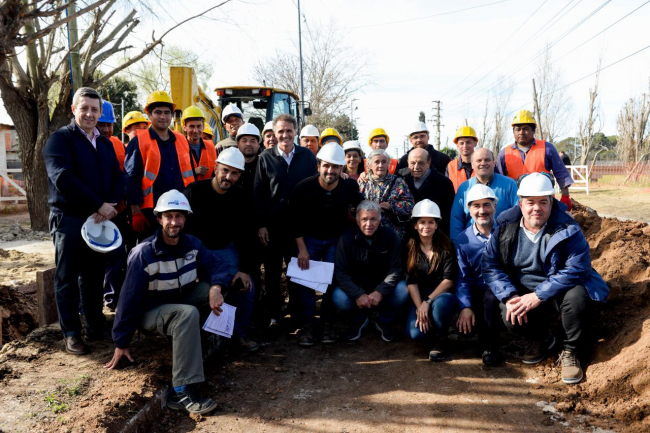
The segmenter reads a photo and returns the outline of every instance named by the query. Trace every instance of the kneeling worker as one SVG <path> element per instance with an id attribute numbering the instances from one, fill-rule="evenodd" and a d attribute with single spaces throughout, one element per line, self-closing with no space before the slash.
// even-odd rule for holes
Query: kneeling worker
<path id="1" fill-rule="evenodd" d="M 555 343 L 555 339 L 548 331 L 551 317 L 559 313 L 566 336 L 560 357 L 563 383 L 579 383 L 583 377 L 583 371 L 577 356 L 577 351 L 587 329 L 588 312 L 593 301 L 605 302 L 609 290 L 603 279 L 591 266 L 589 246 L 578 224 L 560 208 L 559 203 L 553 198 L 554 188 L 549 176 L 539 173 L 532 173 L 521 180 L 518 194 L 520 198 L 519 205 L 501 214 L 497 220 L 497 227 L 487 246 L 482 259 L 482 273 L 484 280 L 499 301 L 503 320 L 509 330 L 528 336 L 533 342 L 523 357 L 523 363 L 534 364 L 544 360 Z"/>
<path id="2" fill-rule="evenodd" d="M 161 226 L 154 235 L 144 240 L 133 249 L 129 257 L 127 274 L 120 298 L 112 333 L 116 348 L 112 359 L 104 367 L 113 370 L 124 356 L 133 362 L 128 345 L 138 327 L 150 332 L 158 331 L 172 337 L 173 349 L 172 384 L 175 389 L 167 404 L 172 410 L 182 410 L 192 414 L 204 414 L 216 409 L 216 404 L 211 398 L 198 398 L 194 391 L 194 385 L 204 381 L 200 334 L 202 313 L 207 314 L 210 309 L 218 316 L 222 311 L 221 307 L 224 302 L 222 292 L 231 282 L 224 277 L 225 269 L 203 245 L 198 239 L 183 232 L 186 217 L 192 211 L 185 196 L 176 190 L 172 190 L 160 196 L 154 211 Z M 209 277 L 208 281 L 199 281 L 199 277 Z"/>

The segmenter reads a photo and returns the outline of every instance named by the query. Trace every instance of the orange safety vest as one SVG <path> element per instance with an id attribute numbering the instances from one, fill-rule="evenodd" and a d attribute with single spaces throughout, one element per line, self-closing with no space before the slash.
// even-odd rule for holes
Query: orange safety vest
<path id="1" fill-rule="evenodd" d="M 197 166 L 205 166 L 208 170 L 205 175 L 201 175 L 195 176 L 197 181 L 199 180 L 210 179 L 212 178 L 216 164 L 216 157 L 217 159 L 216 150 L 214 145 L 211 141 L 203 140 L 205 147 L 204 151 L 201 152 L 201 156 Z M 190 150 L 190 156 L 194 162 L 194 155 Z"/>
<path id="2" fill-rule="evenodd" d="M 124 172 L 125 156 L 125 147 L 122 141 L 118 138 L 114 136 L 110 136 L 110 140 L 112 143 L 122 172 Z"/>
<path id="3" fill-rule="evenodd" d="M 397 158 L 396 160 L 391 158 L 389 162 L 388 173 L 391 174 L 395 174 L 396 169 L 398 162 Z M 369 167 L 369 163 L 368 165 L 367 159 L 364 159 L 364 171 L 368 173 Z"/>
<path id="4" fill-rule="evenodd" d="M 447 169 L 448 177 L 452 182 L 456 192 L 459 186 L 465 181 L 468 180 L 466 173 L 466 171 L 462 166 L 458 170 L 459 163 L 459 159 L 457 158 L 449 162 Z M 474 171 L 472 171 L 472 175 L 469 177 L 475 177 Z"/>
<path id="5" fill-rule="evenodd" d="M 138 138 L 139 149 L 143 160 L 144 171 L 141 185 L 144 200 L 141 208 L 154 208 L 153 195 L 153 186 L 158 174 L 161 159 L 158 144 L 156 140 L 152 139 L 148 129 L 146 130 L 139 130 L 135 133 Z M 194 175 L 189 154 L 189 144 L 183 135 L 174 131 L 169 131 L 175 135 L 175 143 L 180 169 L 184 184 L 186 186 L 195 181 Z"/>
<path id="6" fill-rule="evenodd" d="M 550 173 L 545 167 L 545 150 L 546 148 L 545 141 L 541 140 L 535 140 L 535 142 L 526 154 L 525 161 L 522 161 L 521 155 L 519 149 L 515 146 L 514 150 L 512 145 L 508 145 L 505 150 L 505 164 L 508 177 L 517 180 L 521 175 L 538 172 L 541 173 L 543 172 Z"/>

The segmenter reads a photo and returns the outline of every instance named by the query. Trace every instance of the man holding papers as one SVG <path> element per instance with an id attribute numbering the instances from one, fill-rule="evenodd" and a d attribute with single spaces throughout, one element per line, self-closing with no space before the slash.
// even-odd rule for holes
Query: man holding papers
<path id="1" fill-rule="evenodd" d="M 161 195 L 153 212 L 161 226 L 154 235 L 144 240 L 132 250 L 128 260 L 127 273 L 118 305 L 112 333 L 115 347 L 113 358 L 104 367 L 113 370 L 124 356 L 133 361 L 129 348 L 129 344 L 136 330 L 141 329 L 172 337 L 173 346 L 172 391 L 167 404 L 169 408 L 195 414 L 204 414 L 216 409 L 216 404 L 211 398 L 200 398 L 195 393 L 194 387 L 204 379 L 200 334 L 200 312 L 205 316 L 211 310 L 217 315 L 221 314 L 224 301 L 222 290 L 228 287 L 227 269 L 204 247 L 200 240 L 183 232 L 186 217 L 192 211 L 186 197 L 175 189 Z"/>
<path id="2" fill-rule="evenodd" d="M 310 260 L 334 263 L 337 244 L 342 233 L 352 223 L 348 216 L 363 198 L 357 183 L 351 179 L 341 179 L 340 175 L 346 163 L 344 149 L 338 143 L 328 143 L 321 148 L 317 155 L 319 175 L 309 177 L 297 184 L 292 194 L 290 201 L 294 224 L 294 234 L 298 248 L 297 265 L 302 271 L 310 269 Z M 315 321 L 316 291 L 322 288 L 310 284 L 296 283 L 293 277 L 289 287 L 291 316 L 300 328 L 298 344 L 303 347 L 312 347 L 315 341 L 314 330 Z M 320 341 L 326 344 L 336 342 L 337 336 L 332 325 L 335 310 L 332 301 L 331 290 L 325 290 L 320 310 L 322 329 Z"/>
<path id="3" fill-rule="evenodd" d="M 381 209 L 376 202 L 364 200 L 357 206 L 356 213 L 357 226 L 346 230 L 339 240 L 336 256 L 335 277 L 337 286 L 333 293 L 333 302 L 338 310 L 348 314 L 349 329 L 346 338 L 351 341 L 357 340 L 366 326 L 372 321 L 384 341 L 390 342 L 396 339 L 391 326 L 397 312 L 408 301 L 409 293 L 405 283 L 399 284 L 404 275 L 401 263 L 401 240 L 394 230 L 380 226 Z"/>

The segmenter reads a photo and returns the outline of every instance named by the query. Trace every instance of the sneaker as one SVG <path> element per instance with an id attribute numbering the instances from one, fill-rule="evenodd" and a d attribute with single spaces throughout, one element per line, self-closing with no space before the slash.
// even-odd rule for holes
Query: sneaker
<path id="1" fill-rule="evenodd" d="M 429 353 L 429 360 L 433 362 L 440 362 L 445 360 L 448 356 L 445 339 L 441 337 L 442 338 L 438 338 Z"/>
<path id="2" fill-rule="evenodd" d="M 354 341 L 357 340 L 361 337 L 363 329 L 367 327 L 369 323 L 369 319 L 366 317 L 362 324 L 354 324 L 349 327 L 346 333 L 345 338 L 350 341 Z"/>
<path id="3" fill-rule="evenodd" d="M 481 357 L 484 365 L 489 366 L 495 366 L 499 365 L 502 361 L 502 357 L 498 351 L 494 349 L 488 349 L 484 350 Z"/>
<path id="4" fill-rule="evenodd" d="M 397 337 L 394 332 L 390 329 L 390 325 L 386 323 L 381 323 L 375 320 L 374 325 L 375 327 L 379 332 L 381 336 L 382 340 L 386 341 L 387 342 L 391 342 L 396 341 Z"/>
<path id="5" fill-rule="evenodd" d="M 237 350 L 248 352 L 253 352 L 258 350 L 260 346 L 256 342 L 251 339 L 247 337 L 242 337 L 233 340 L 234 346 Z"/>
<path id="6" fill-rule="evenodd" d="M 562 381 L 567 384 L 575 384 L 580 382 L 583 378 L 583 371 L 581 367 L 580 363 L 575 352 L 564 349 L 561 353 L 558 359 L 557 363 L 562 365 Z"/>
<path id="7" fill-rule="evenodd" d="M 217 406 L 216 402 L 209 398 L 198 398 L 194 393 L 191 388 L 187 388 L 184 392 L 177 393 L 172 390 L 171 395 L 168 399 L 167 403 L 167 407 L 173 410 L 185 411 L 190 414 L 205 414 L 214 410 Z"/>
<path id="8" fill-rule="evenodd" d="M 321 336 L 321 343 L 326 344 L 332 344 L 336 342 L 338 338 L 338 336 L 334 328 L 331 324 L 326 324 L 323 326 L 323 330 Z"/>
<path id="9" fill-rule="evenodd" d="M 315 345 L 315 340 L 313 330 L 313 326 L 307 325 L 299 331 L 299 336 L 298 345 L 302 347 L 311 347 Z"/>
<path id="10" fill-rule="evenodd" d="M 548 355 L 548 351 L 550 351 L 555 344 L 555 338 L 553 335 L 549 334 L 545 340 L 541 341 L 534 341 L 529 348 L 524 354 L 522 358 L 522 362 L 526 364 L 536 364 L 546 359 Z"/>

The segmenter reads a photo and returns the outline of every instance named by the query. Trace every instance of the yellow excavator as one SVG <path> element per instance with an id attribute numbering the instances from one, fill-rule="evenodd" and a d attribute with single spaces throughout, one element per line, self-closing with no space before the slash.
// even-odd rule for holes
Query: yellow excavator
<path id="1" fill-rule="evenodd" d="M 244 86 L 222 87 L 214 90 L 217 96 L 216 103 L 208 96 L 198 84 L 193 68 L 189 67 L 170 67 L 170 74 L 171 96 L 176 106 L 174 117 L 174 129 L 182 133 L 181 121 L 182 111 L 190 105 L 194 105 L 200 108 L 206 116 L 207 121 L 214 133 L 213 142 L 217 143 L 228 136 L 221 121 L 221 111 L 228 104 L 234 103 L 242 111 L 245 121 L 254 124 L 261 132 L 266 122 L 270 121 L 279 114 L 290 114 L 297 118 L 298 114 L 299 97 L 291 91 L 261 86 Z"/>

